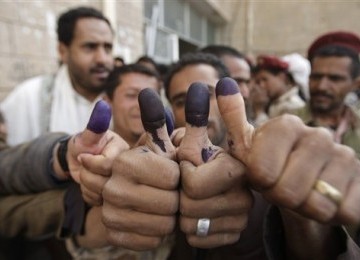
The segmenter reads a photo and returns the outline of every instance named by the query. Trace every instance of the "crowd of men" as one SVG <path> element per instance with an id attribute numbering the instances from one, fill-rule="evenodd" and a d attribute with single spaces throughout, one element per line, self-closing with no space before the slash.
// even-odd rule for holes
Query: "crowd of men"
<path id="1" fill-rule="evenodd" d="M 0 157 L 0 259 L 325 259 L 360 259 L 360 103 L 358 99 L 360 68 L 360 37 L 354 33 L 342 31 L 329 32 L 315 39 L 310 47 L 306 58 L 297 53 L 281 57 L 261 54 L 254 63 L 244 54 L 230 46 L 210 45 L 183 56 L 173 64 L 160 66 L 151 57 L 142 56 L 134 64 L 126 64 L 121 57 L 113 58 L 112 47 L 114 33 L 107 18 L 95 8 L 78 7 L 59 15 L 57 31 L 61 64 L 56 73 L 32 78 L 17 86 L 0 105 L 2 115 Z"/>

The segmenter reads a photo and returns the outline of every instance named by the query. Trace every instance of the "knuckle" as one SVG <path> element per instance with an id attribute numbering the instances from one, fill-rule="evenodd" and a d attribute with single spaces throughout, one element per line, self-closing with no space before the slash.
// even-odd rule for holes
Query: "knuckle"
<path id="1" fill-rule="evenodd" d="M 334 144 L 334 157 L 335 157 L 349 163 L 354 163 L 358 160 L 356 152 L 351 148 L 347 146 L 339 144 Z"/>
<path id="2" fill-rule="evenodd" d="M 303 201 L 303 200 L 299 195 L 296 190 L 284 185 L 280 185 L 275 187 L 265 196 L 267 197 L 275 204 L 283 206 L 287 208 L 292 209 L 299 207 Z"/>
<path id="3" fill-rule="evenodd" d="M 298 117 L 294 115 L 288 114 L 284 114 L 274 119 L 277 121 L 276 123 L 279 127 L 284 128 L 289 128 L 290 125 L 293 128 L 303 127 L 304 125 L 301 119 Z"/>

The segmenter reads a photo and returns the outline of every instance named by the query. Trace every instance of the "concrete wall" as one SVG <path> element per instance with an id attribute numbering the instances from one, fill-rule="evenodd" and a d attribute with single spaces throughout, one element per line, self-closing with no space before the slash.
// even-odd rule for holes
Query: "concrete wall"
<path id="1" fill-rule="evenodd" d="M 302 54 L 306 54 L 307 48 L 316 37 L 321 34 L 331 30 L 348 30 L 356 32 L 360 34 L 360 28 L 358 25 L 358 19 L 360 12 L 360 1 L 342 1 L 338 0 L 330 1 L 319 1 L 315 0 L 297 1 L 287 1 L 275 0 L 261 1 L 247 0 L 242 2 L 231 22 L 225 29 L 229 39 L 228 43 L 246 52 L 255 54 L 266 53 L 270 53 L 280 55 L 292 52 L 298 52 Z"/>

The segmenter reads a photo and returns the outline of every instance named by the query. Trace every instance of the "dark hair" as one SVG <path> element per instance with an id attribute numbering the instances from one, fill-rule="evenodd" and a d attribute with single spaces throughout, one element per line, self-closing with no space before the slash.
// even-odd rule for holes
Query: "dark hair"
<path id="1" fill-rule="evenodd" d="M 149 63 L 153 65 L 156 70 L 158 71 L 158 66 L 154 59 L 153 59 L 150 57 L 145 55 L 140 57 L 139 57 L 137 61 L 134 63 L 141 64 L 142 62 L 147 63 Z"/>
<path id="2" fill-rule="evenodd" d="M 313 54 L 311 60 L 310 58 L 310 63 L 312 63 L 315 58 L 318 57 L 347 57 L 351 59 L 351 61 L 350 74 L 353 79 L 357 78 L 360 74 L 360 63 L 359 54 L 355 51 L 351 49 L 344 46 L 336 45 L 328 45 L 319 49 Z"/>
<path id="3" fill-rule="evenodd" d="M 209 45 L 200 49 L 199 48 L 199 52 L 208 53 L 212 54 L 220 58 L 225 55 L 228 55 L 237 57 L 246 60 L 246 56 L 242 53 L 237 50 L 236 49 L 229 46 L 223 45 Z"/>
<path id="4" fill-rule="evenodd" d="M 159 82 L 160 85 L 160 77 L 158 73 L 142 65 L 138 64 L 128 64 L 130 65 L 126 65 L 119 67 L 115 67 L 114 69 L 109 75 L 106 82 L 105 87 L 105 91 L 107 95 L 112 100 L 115 89 L 120 85 L 122 81 L 121 80 L 122 76 L 127 74 L 130 73 L 137 73 L 146 75 L 151 77 L 155 77 Z"/>
<path id="5" fill-rule="evenodd" d="M 213 54 L 214 55 L 221 59 L 225 56 L 230 56 L 245 60 L 252 69 L 253 65 L 246 55 L 232 47 L 224 45 L 209 45 L 207 46 L 202 48 L 198 50 L 200 52 Z"/>
<path id="6" fill-rule="evenodd" d="M 119 61 L 123 63 L 125 63 L 124 60 L 124 58 L 120 56 L 115 56 L 114 59 L 114 61 Z"/>
<path id="7" fill-rule="evenodd" d="M 205 64 L 212 66 L 217 72 L 220 79 L 224 77 L 229 77 L 229 72 L 227 68 L 224 64 L 219 58 L 212 54 L 208 53 L 194 52 L 196 53 L 188 53 L 181 57 L 181 59 L 170 67 L 168 75 L 166 77 L 164 84 L 166 97 L 169 99 L 169 88 L 171 81 L 175 74 L 182 70 L 185 66 L 186 67 L 190 65 Z"/>
<path id="8" fill-rule="evenodd" d="M 104 21 L 108 24 L 111 30 L 111 25 L 108 19 L 99 11 L 93 8 L 89 7 L 79 7 L 77 8 L 68 10 L 68 11 L 60 15 L 58 19 L 57 28 L 58 41 L 63 43 L 68 46 L 70 45 L 73 39 L 74 35 L 74 31 L 76 23 L 79 19 L 86 18 L 94 18 L 99 19 Z"/>

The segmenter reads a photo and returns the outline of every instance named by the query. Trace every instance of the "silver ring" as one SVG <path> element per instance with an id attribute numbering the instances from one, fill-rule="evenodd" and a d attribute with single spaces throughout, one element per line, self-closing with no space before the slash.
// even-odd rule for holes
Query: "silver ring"
<path id="1" fill-rule="evenodd" d="M 198 220 L 197 225 L 196 235 L 202 237 L 204 237 L 208 235 L 208 233 L 210 225 L 210 219 L 206 218 L 202 218 Z"/>

